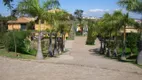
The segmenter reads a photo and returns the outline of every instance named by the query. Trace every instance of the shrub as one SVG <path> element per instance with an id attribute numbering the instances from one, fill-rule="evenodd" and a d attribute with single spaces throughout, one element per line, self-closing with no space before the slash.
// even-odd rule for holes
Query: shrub
<path id="1" fill-rule="evenodd" d="M 130 47 L 131 53 L 137 53 L 138 49 L 137 51 L 137 43 L 139 38 L 139 34 L 135 33 L 129 33 L 127 37 L 126 38 L 126 45 L 129 49 Z"/>
<path id="2" fill-rule="evenodd" d="M 8 32 L 4 34 L 4 38 L 3 39 L 5 47 L 8 51 L 15 51 L 15 46 L 16 44 L 17 52 L 23 53 L 27 53 L 27 45 L 31 44 L 30 43 L 29 41 L 28 43 L 28 39 L 25 39 L 29 36 L 30 32 L 24 31 L 14 31 L 12 32 Z M 15 44 L 14 41 L 14 37 L 15 39 Z"/>
<path id="3" fill-rule="evenodd" d="M 94 30 L 96 30 L 96 26 L 94 22 L 95 21 L 89 21 L 88 24 L 88 32 L 86 44 L 89 45 L 94 45 L 96 37 L 97 37 L 97 32 Z"/>

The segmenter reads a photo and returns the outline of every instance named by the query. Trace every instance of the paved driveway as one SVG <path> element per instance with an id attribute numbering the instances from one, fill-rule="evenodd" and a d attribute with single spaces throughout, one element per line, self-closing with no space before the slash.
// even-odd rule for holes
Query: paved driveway
<path id="1" fill-rule="evenodd" d="M 94 49 L 98 49 L 100 45 L 98 40 L 96 40 L 95 44 L 97 45 L 93 46 L 89 46 L 85 45 L 86 37 L 76 37 L 74 41 L 69 41 L 65 42 L 68 44 L 66 46 L 70 51 L 62 55 L 57 58 L 53 58 L 41 61 L 35 61 L 37 60 L 29 61 L 17 60 L 5 58 L 0 57 L 0 80 L 142 80 L 142 69 L 141 69 L 136 66 L 132 64 L 127 63 L 123 63 L 113 60 L 104 58 L 103 56 L 100 56 L 93 52 Z"/>

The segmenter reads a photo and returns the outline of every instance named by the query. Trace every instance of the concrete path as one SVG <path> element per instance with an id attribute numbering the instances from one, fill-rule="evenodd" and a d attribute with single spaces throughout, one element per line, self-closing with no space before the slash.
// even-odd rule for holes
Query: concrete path
<path id="1" fill-rule="evenodd" d="M 70 51 L 56 58 L 46 59 L 48 60 L 39 61 L 33 60 L 35 61 L 29 61 L 17 60 L 5 58 L 0 57 L 0 80 L 142 80 L 142 69 L 141 69 L 136 66 L 132 64 L 126 63 L 122 63 L 114 60 L 108 59 L 107 59 L 102 56 L 97 55 L 93 50 L 96 49 L 98 49 L 100 45 L 98 40 L 96 40 L 95 46 L 89 46 L 85 45 L 86 37 L 76 37 L 74 41 L 69 41 L 65 42 L 68 44 L 66 46 Z"/>

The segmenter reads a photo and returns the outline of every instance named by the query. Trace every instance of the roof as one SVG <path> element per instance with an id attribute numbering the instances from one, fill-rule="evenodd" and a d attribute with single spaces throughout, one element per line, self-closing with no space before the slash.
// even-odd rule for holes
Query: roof
<path id="1" fill-rule="evenodd" d="M 36 19 L 33 18 L 25 17 L 21 17 L 16 20 L 11 20 L 7 22 L 9 23 L 29 23 L 30 21 L 34 21 Z"/>

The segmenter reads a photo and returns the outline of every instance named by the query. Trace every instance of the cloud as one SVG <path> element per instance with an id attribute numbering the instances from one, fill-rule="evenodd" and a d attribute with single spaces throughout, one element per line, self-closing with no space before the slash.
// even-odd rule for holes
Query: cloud
<path id="1" fill-rule="evenodd" d="M 116 9 L 110 9 L 112 10 L 108 9 L 90 9 L 86 11 L 84 11 L 83 16 L 87 17 L 91 16 L 96 17 L 101 17 L 107 12 L 111 14 L 113 14 L 113 12 L 118 10 L 122 11 L 122 13 L 126 14 L 128 11 L 125 9 L 118 8 Z M 131 13 L 130 11 L 130 15 L 129 13 L 130 17 L 134 18 L 138 18 L 139 20 L 140 16 L 140 15 L 135 13 Z"/>
<path id="2" fill-rule="evenodd" d="M 86 11 L 82 14 L 85 16 L 90 16 L 101 17 L 104 13 L 108 12 L 112 12 L 108 9 L 90 9 Z"/>
<path id="3" fill-rule="evenodd" d="M 94 12 L 92 13 L 97 12 L 108 12 L 110 10 L 108 9 L 90 9 L 89 12 Z"/>

